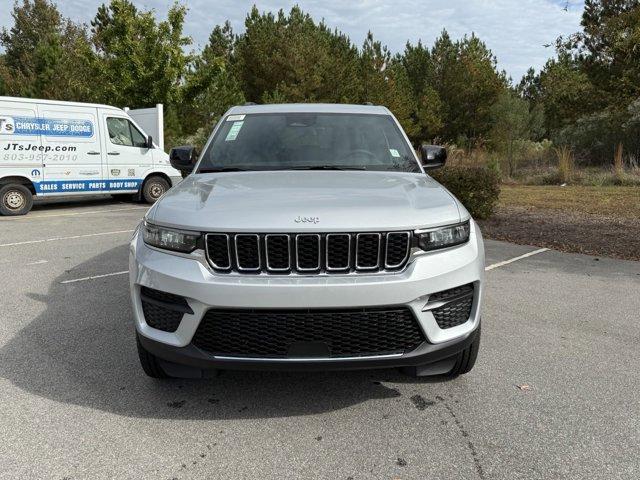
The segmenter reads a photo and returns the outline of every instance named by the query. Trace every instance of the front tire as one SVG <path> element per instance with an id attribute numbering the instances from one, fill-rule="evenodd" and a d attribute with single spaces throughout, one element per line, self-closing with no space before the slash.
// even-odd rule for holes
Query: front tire
<path id="1" fill-rule="evenodd" d="M 469 373 L 473 368 L 476 362 L 479 350 L 481 337 L 481 328 L 479 325 L 474 341 L 465 349 L 458 354 L 454 365 L 451 371 L 446 376 L 451 378 L 459 376 L 459 375 Z"/>
<path id="2" fill-rule="evenodd" d="M 142 196 L 145 202 L 152 204 L 160 198 L 165 192 L 169 190 L 170 185 L 165 178 L 158 176 L 154 175 L 147 179 L 144 184 L 142 192 Z"/>
<path id="3" fill-rule="evenodd" d="M 31 192 L 26 186 L 19 184 L 9 184 L 0 188 L 0 214 L 6 216 L 15 216 L 27 214 L 31 209 L 33 205 L 33 196 Z"/>
<path id="4" fill-rule="evenodd" d="M 137 350 L 141 366 L 146 375 L 152 378 L 161 379 L 165 379 L 169 377 L 161 366 L 156 356 L 147 351 L 142 345 L 139 338 L 139 334 L 136 333 Z"/>
<path id="5" fill-rule="evenodd" d="M 430 377 L 438 377 L 446 379 L 454 378 L 462 374 L 465 374 L 471 371 L 475 365 L 480 345 L 481 330 L 479 326 L 475 334 L 475 337 L 471 344 L 454 356 L 433 363 L 409 367 L 404 367 L 400 370 L 406 374 L 415 378 Z"/>

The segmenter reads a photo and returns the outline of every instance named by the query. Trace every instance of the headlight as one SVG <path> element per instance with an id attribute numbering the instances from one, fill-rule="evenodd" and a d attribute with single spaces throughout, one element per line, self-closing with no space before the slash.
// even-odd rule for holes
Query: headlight
<path id="1" fill-rule="evenodd" d="M 200 233 L 179 230 L 153 225 L 146 222 L 142 225 L 143 239 L 146 244 L 159 248 L 186 253 L 190 253 L 196 249 L 198 240 L 200 237 Z"/>
<path id="2" fill-rule="evenodd" d="M 469 240 L 470 230 L 470 223 L 467 221 L 460 224 L 443 227 L 427 231 L 417 231 L 418 245 L 421 249 L 427 251 L 459 245 L 465 243 Z"/>

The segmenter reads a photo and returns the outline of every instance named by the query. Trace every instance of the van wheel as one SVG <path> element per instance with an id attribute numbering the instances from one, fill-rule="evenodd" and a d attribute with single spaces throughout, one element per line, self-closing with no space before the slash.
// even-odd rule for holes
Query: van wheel
<path id="1" fill-rule="evenodd" d="M 137 350 L 141 366 L 146 375 L 152 378 L 163 379 L 169 378 L 159 363 L 157 358 L 143 347 L 140 341 L 137 332 L 136 334 Z"/>
<path id="2" fill-rule="evenodd" d="M 30 211 L 33 205 L 33 196 L 31 192 L 26 186 L 18 184 L 9 184 L 0 188 L 0 215 L 10 216 L 25 215 Z"/>
<path id="3" fill-rule="evenodd" d="M 159 176 L 153 176 L 145 181 L 142 192 L 142 195 L 146 203 L 154 204 L 170 187 L 169 183 L 163 178 Z"/>

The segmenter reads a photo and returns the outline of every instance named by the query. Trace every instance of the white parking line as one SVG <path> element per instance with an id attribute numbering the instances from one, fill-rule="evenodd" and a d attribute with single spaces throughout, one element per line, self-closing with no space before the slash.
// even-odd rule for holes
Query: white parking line
<path id="1" fill-rule="evenodd" d="M 123 271 L 105 274 L 85 277 L 74 279 L 62 281 L 59 283 L 64 284 L 68 284 L 73 283 L 90 280 L 108 277 L 120 275 L 123 275 L 129 273 L 128 270 L 127 271 Z"/>
<path id="2" fill-rule="evenodd" d="M 548 248 L 543 248 L 536 250 L 507 260 L 490 265 L 485 267 L 485 271 L 489 271 L 517 261 L 528 257 L 542 253 L 549 250 Z"/>
<path id="3" fill-rule="evenodd" d="M 135 230 L 121 230 L 119 231 L 103 232 L 99 233 L 87 234 L 70 236 L 62 237 L 55 237 L 46 239 L 32 240 L 12 243 L 0 244 L 0 247 L 6 247 L 24 245 L 41 243 L 57 241 L 74 239 L 92 237 L 97 236 L 116 235 L 114 234 L 131 233 Z"/>
<path id="4" fill-rule="evenodd" d="M 118 212 L 136 210 L 146 210 L 150 207 L 131 207 L 127 208 L 114 209 L 102 210 L 93 210 L 55 214 L 36 215 L 20 216 L 11 217 L 3 218 L 0 222 L 20 220 L 26 220 L 46 218 L 68 216 L 73 216 L 89 214 L 98 213 L 103 213 Z"/>
<path id="5" fill-rule="evenodd" d="M 44 264 L 48 263 L 48 260 L 46 260 L 42 259 L 44 260 L 39 260 L 27 263 L 26 262 L 26 266 L 32 266 L 37 265 Z"/>

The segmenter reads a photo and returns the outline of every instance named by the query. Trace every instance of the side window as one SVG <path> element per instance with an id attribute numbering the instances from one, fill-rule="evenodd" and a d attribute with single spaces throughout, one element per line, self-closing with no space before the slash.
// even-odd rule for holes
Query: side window
<path id="1" fill-rule="evenodd" d="M 110 140 L 114 145 L 133 146 L 128 120 L 123 118 L 108 117 L 107 120 L 107 126 Z"/>
<path id="2" fill-rule="evenodd" d="M 129 146 L 143 148 L 146 146 L 146 142 L 145 138 L 142 134 L 128 119 L 115 117 L 107 117 L 107 126 L 110 140 L 114 145 Z"/>
<path id="3" fill-rule="evenodd" d="M 134 147 L 145 148 L 146 146 L 146 141 L 143 135 L 132 123 L 128 121 L 132 139 Z"/>

